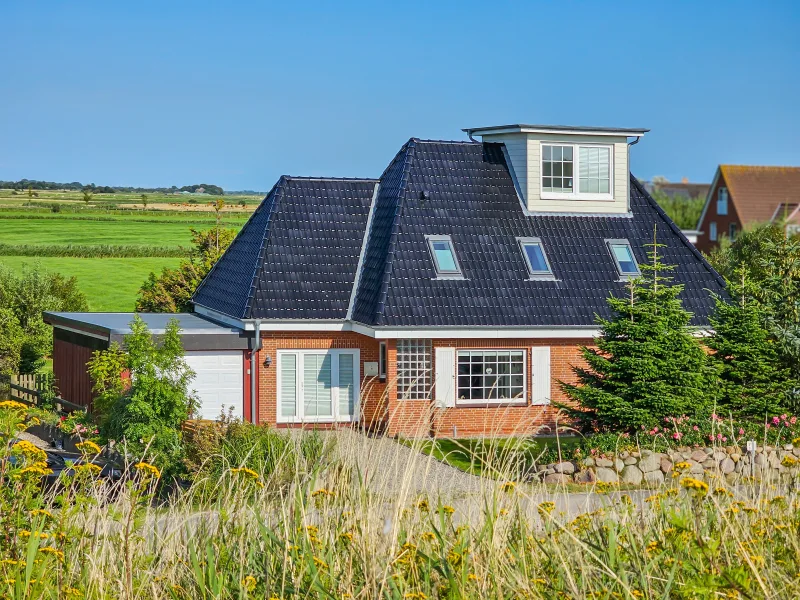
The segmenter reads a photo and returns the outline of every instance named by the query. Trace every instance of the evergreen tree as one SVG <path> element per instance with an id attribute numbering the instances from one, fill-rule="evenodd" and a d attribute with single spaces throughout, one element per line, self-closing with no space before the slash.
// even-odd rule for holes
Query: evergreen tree
<path id="1" fill-rule="evenodd" d="M 763 310 L 757 300 L 753 284 L 748 279 L 745 269 L 738 269 L 738 281 L 728 281 L 731 303 L 717 296 L 715 316 L 710 320 L 715 333 L 706 343 L 714 352 L 712 358 L 719 365 L 720 379 L 720 405 L 738 414 L 762 419 L 766 416 L 780 414 L 788 410 L 789 391 L 798 383 L 792 380 L 790 370 L 782 365 L 781 356 L 775 338 L 765 326 Z"/>
<path id="2" fill-rule="evenodd" d="M 580 423 L 597 429 L 622 431 L 655 426 L 666 417 L 700 413 L 709 406 L 709 393 L 714 376 L 708 357 L 689 327 L 691 313 L 684 309 L 679 296 L 683 286 L 670 284 L 672 278 L 665 274 L 675 268 L 662 264 L 659 252 L 660 244 L 654 241 L 648 254 L 650 263 L 641 265 L 643 276 L 628 283 L 628 297 L 609 296 L 608 303 L 613 314 L 610 319 L 597 318 L 602 333 L 595 340 L 596 348 L 583 347 L 581 352 L 588 367 L 573 366 L 578 384 L 560 383 L 562 389 L 577 405 L 558 405 Z"/>

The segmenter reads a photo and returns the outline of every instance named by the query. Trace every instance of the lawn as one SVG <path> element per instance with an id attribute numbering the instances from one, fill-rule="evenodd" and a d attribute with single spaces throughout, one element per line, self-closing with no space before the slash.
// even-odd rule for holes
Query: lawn
<path id="1" fill-rule="evenodd" d="M 560 447 L 562 459 L 566 460 L 571 457 L 571 452 L 578 444 L 580 438 L 572 437 L 536 437 L 538 438 L 446 439 L 427 440 L 423 441 L 401 440 L 406 444 L 466 472 L 474 474 L 495 477 L 508 474 L 509 469 L 520 472 L 526 472 L 532 465 L 557 461 Z"/>
<path id="2" fill-rule="evenodd" d="M 45 269 L 77 278 L 79 287 L 87 297 L 90 311 L 128 312 L 133 310 L 138 290 L 151 271 L 159 272 L 164 266 L 175 267 L 180 262 L 179 258 L 37 258 L 10 256 L 1 256 L 0 263 L 18 271 L 22 269 L 22 265 L 38 263 Z"/>

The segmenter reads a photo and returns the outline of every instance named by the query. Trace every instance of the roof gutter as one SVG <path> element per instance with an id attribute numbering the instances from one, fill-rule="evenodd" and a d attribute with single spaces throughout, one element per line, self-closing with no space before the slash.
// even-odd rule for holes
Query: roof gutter
<path id="1" fill-rule="evenodd" d="M 257 377 L 258 359 L 258 352 L 261 348 L 260 326 L 261 324 L 260 319 L 256 319 L 254 325 L 254 336 L 250 356 L 250 414 L 252 423 L 257 425 L 258 419 L 256 412 Z"/>

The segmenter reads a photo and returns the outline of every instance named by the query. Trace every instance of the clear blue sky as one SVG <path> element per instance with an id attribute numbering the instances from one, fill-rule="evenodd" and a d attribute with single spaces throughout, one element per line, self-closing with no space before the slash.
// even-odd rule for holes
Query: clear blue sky
<path id="1" fill-rule="evenodd" d="M 0 5 L 0 179 L 28 178 L 115 185 L 162 186 L 207 182 L 229 189 L 269 189 L 280 174 L 377 177 L 407 138 L 464 139 L 460 128 L 517 122 L 642 127 L 652 130 L 632 152 L 632 170 L 640 179 L 662 174 L 672 180 L 710 181 L 717 163 L 800 164 L 800 2 L 470 2 L 288 2 L 196 0 L 85 1 L 81 0 L 1 0 Z"/>

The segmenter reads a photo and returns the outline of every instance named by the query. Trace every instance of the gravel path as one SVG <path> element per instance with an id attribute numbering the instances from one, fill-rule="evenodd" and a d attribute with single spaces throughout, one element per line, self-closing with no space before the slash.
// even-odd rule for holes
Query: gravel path
<path id="1" fill-rule="evenodd" d="M 32 443 L 36 446 L 40 448 L 48 450 L 53 448 L 50 443 L 28 432 L 20 432 L 16 435 L 16 439 L 28 441 Z"/>

